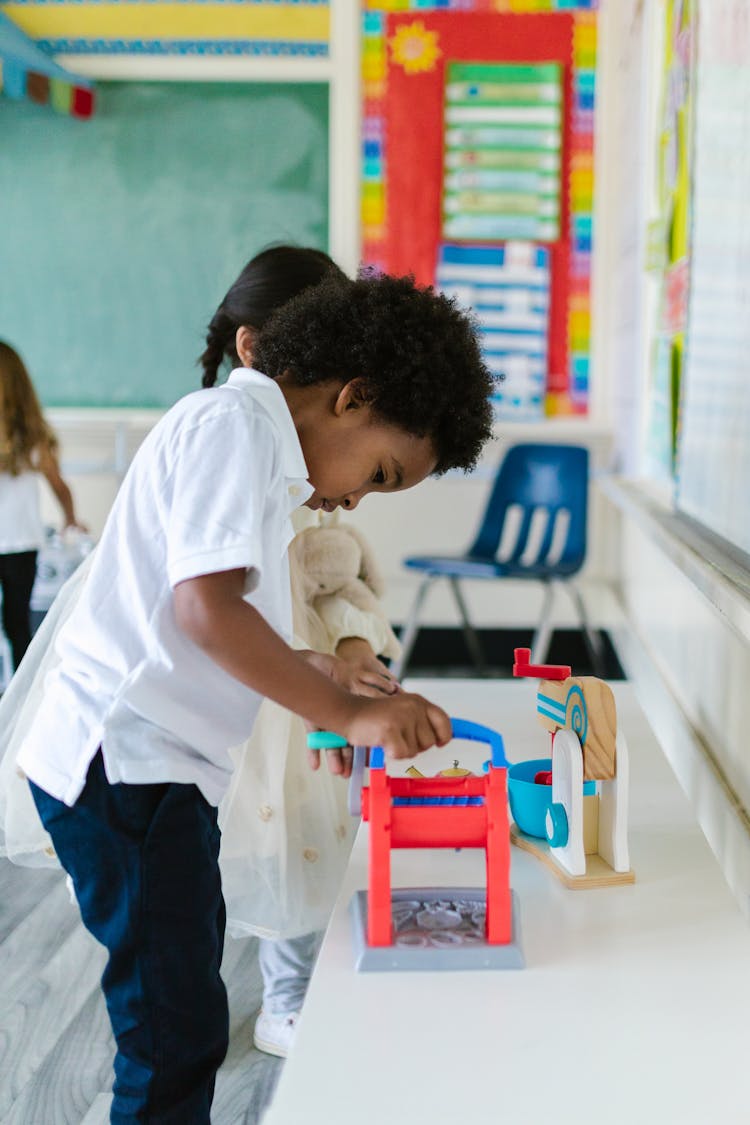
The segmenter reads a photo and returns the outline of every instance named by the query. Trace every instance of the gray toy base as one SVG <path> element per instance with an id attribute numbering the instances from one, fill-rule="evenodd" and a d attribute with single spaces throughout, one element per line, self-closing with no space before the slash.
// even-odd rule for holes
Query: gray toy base
<path id="1" fill-rule="evenodd" d="M 393 945 L 372 947 L 367 944 L 367 892 L 357 890 L 350 903 L 356 966 L 357 971 L 419 971 L 520 969 L 525 964 L 520 944 L 520 927 L 517 897 L 512 891 L 512 941 L 505 945 L 488 944 L 484 935 L 486 899 L 484 889 L 442 888 L 406 888 L 393 891 L 391 897 L 394 928 Z"/>

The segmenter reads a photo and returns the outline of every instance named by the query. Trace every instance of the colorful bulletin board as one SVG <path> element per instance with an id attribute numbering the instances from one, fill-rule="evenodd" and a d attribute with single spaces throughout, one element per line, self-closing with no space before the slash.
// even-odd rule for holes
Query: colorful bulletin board
<path id="1" fill-rule="evenodd" d="M 596 42 L 595 0 L 434 0 L 366 0 L 363 54 L 364 98 L 363 190 L 362 195 L 363 257 L 369 264 L 395 273 L 413 272 L 420 283 L 435 283 L 437 262 L 445 260 L 446 245 L 458 241 L 442 223 L 451 185 L 444 166 L 447 131 L 446 88 L 459 80 L 456 63 L 480 64 L 491 70 L 475 72 L 491 86 L 489 123 L 508 122 L 511 129 L 520 125 L 506 99 L 523 68 L 552 65 L 558 73 L 561 115 L 558 125 L 560 173 L 555 189 L 558 229 L 541 228 L 531 246 L 544 244 L 550 259 L 547 389 L 541 408 L 549 414 L 586 413 L 588 402 L 592 225 L 594 74 Z M 486 193 L 474 193 L 475 210 L 497 205 Z M 491 72 L 492 66 L 514 67 L 515 73 Z M 497 247 L 505 240 L 494 237 L 484 241 Z M 541 122 L 549 106 L 535 108 Z M 496 145 L 495 171 L 502 159 Z M 468 92 L 475 98 L 485 96 L 477 89 Z M 528 402 L 518 403 L 527 417 Z"/>
<path id="2" fill-rule="evenodd" d="M 42 49 L 52 54 L 128 54 L 180 56 L 229 56 L 327 57 L 329 49 L 329 0 L 151 0 L 129 0 L 125 4 L 106 0 L 3 0 L 0 9 Z"/>
<path id="3" fill-rule="evenodd" d="M 649 474 L 657 478 L 672 479 L 677 453 L 679 409 L 684 361 L 690 275 L 690 256 L 689 252 L 692 130 L 697 13 L 696 0 L 667 0 L 663 5 L 664 28 L 661 103 L 661 125 L 658 140 L 656 200 L 658 217 L 649 226 L 648 264 L 658 283 L 658 306 L 654 337 L 651 343 L 650 383 L 647 404 L 646 431 L 646 461 Z"/>

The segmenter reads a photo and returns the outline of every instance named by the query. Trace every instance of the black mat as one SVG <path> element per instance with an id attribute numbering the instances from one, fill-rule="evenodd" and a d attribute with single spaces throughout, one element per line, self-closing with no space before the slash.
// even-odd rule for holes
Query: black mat
<path id="1" fill-rule="evenodd" d="M 426 627 L 420 630 L 406 673 L 407 676 L 422 677 L 440 676 L 477 677 L 477 672 L 473 665 L 460 628 Z M 605 679 L 622 680 L 626 678 L 609 636 L 604 630 L 600 632 L 603 645 L 604 668 L 598 671 L 593 668 L 581 631 L 574 629 L 560 629 L 553 632 L 547 663 L 571 665 L 573 675 L 602 675 Z M 514 648 L 531 646 L 533 631 L 520 629 L 477 629 L 487 667 L 487 674 L 493 678 L 511 678 Z"/>

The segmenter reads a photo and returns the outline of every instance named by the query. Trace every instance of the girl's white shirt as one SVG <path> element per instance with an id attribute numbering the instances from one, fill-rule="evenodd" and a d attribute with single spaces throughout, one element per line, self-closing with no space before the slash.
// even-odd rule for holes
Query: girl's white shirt
<path id="1" fill-rule="evenodd" d="M 46 679 L 44 697 L 21 748 L 17 763 L 29 778 L 52 795 L 72 806 L 81 792 L 91 759 L 101 744 L 108 781 L 135 784 L 173 781 L 196 784 L 210 803 L 219 804 L 233 769 L 228 749 L 249 735 L 262 698 L 218 667 L 175 623 L 172 590 L 179 582 L 208 573 L 244 567 L 247 575 L 245 597 L 287 641 L 292 633 L 287 547 L 294 534 L 289 515 L 313 493 L 294 423 L 279 386 L 258 372 L 239 368 L 223 387 L 187 395 L 158 422 L 136 455 L 109 516 L 81 595 L 54 643 L 59 662 Z"/>
<path id="2" fill-rule="evenodd" d="M 6 472 L 0 472 L 0 554 L 10 554 L 38 550 L 44 544 L 44 530 L 41 515 L 39 488 L 39 474 L 32 470 L 27 470 L 16 476 Z"/>

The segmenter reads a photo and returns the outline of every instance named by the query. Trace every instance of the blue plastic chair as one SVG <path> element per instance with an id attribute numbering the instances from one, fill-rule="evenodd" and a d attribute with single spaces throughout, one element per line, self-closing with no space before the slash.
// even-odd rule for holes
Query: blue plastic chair
<path id="1" fill-rule="evenodd" d="M 602 642 L 588 622 L 581 594 L 571 579 L 582 568 L 586 553 L 588 470 L 588 449 L 569 445 L 521 444 L 511 447 L 501 462 L 475 542 L 464 554 L 408 557 L 403 564 L 424 574 L 402 634 L 402 654 L 393 671 L 401 678 L 406 670 L 419 630 L 419 617 L 431 584 L 442 577 L 449 581 L 462 622 L 466 644 L 478 673 L 485 674 L 486 666 L 478 635 L 470 620 L 460 586 L 460 579 L 523 579 L 541 582 L 545 589 L 542 611 L 532 644 L 532 658 L 535 663 L 545 663 L 552 634 L 551 614 L 556 586 L 564 583 L 575 605 L 595 671 L 602 674 Z"/>

